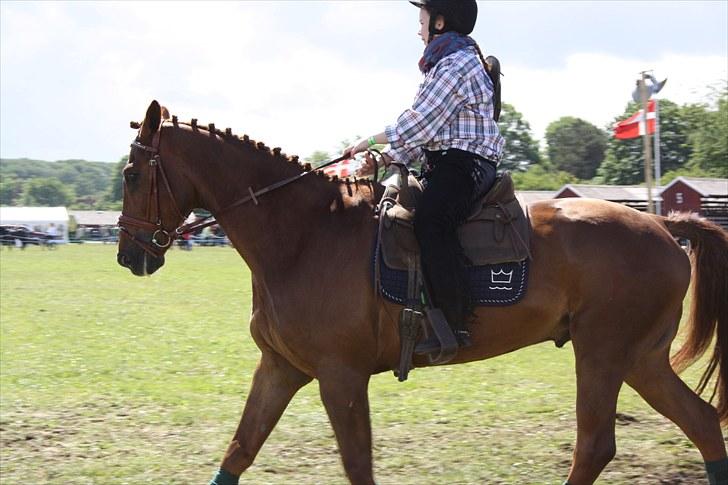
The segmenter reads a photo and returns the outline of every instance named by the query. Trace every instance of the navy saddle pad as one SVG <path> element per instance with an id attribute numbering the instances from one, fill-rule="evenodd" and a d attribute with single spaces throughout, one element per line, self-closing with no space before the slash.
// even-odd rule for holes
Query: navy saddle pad
<path id="1" fill-rule="evenodd" d="M 511 262 L 480 266 L 468 266 L 472 296 L 478 306 L 506 306 L 514 304 L 521 300 L 526 292 L 528 277 L 529 259 L 519 262 Z M 404 304 L 407 297 L 407 287 L 408 275 L 406 270 L 399 270 L 388 268 L 380 254 L 378 259 L 380 268 L 381 292 L 385 299 L 394 303 Z"/>

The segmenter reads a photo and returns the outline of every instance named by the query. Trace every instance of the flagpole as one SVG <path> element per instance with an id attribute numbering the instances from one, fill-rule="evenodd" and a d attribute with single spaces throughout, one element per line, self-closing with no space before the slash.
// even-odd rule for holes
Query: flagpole
<path id="1" fill-rule="evenodd" d="M 649 98 L 646 84 L 647 72 L 643 71 L 641 74 L 640 86 L 640 94 L 643 112 L 642 121 L 644 128 L 643 140 L 644 148 L 644 156 L 645 160 L 644 164 L 645 180 L 647 188 L 647 199 L 648 204 L 647 211 L 650 213 L 654 213 L 654 206 L 652 196 L 652 166 L 651 138 L 648 132 L 648 124 L 647 120 L 648 114 L 648 98 Z"/>
<path id="2" fill-rule="evenodd" d="M 655 144 L 654 148 L 655 166 L 655 186 L 659 189 L 661 186 L 661 163 L 660 140 L 660 113 L 659 100 L 655 98 L 655 138 L 654 142 Z M 661 216 L 662 206 L 660 198 L 656 199 L 656 213 Z"/>

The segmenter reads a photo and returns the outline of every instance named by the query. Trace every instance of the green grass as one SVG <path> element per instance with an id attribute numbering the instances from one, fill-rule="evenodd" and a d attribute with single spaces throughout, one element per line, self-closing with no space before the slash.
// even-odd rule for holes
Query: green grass
<path id="1" fill-rule="evenodd" d="M 36 248 L 0 251 L 0 484 L 207 484 L 236 428 L 259 353 L 249 334 L 250 276 L 239 256 L 229 248 L 198 248 L 191 252 L 171 251 L 166 266 L 151 278 L 136 278 L 116 264 L 114 246 L 88 245 L 46 251 Z M 414 370 L 407 383 L 398 383 L 389 372 L 373 377 L 370 392 L 375 452 L 375 471 L 379 484 L 559 484 L 567 476 L 575 435 L 573 354 L 568 344 L 563 350 L 545 343 L 492 360 L 458 366 Z M 241 484 L 346 484 L 333 435 L 313 382 L 296 396 Z M 602 475 L 600 483 L 705 483 L 699 453 L 674 425 L 652 411 L 635 393 L 625 387 L 620 397 L 617 433 L 618 455 Z M 700 368 L 685 373 L 689 384 L 695 384 Z"/>

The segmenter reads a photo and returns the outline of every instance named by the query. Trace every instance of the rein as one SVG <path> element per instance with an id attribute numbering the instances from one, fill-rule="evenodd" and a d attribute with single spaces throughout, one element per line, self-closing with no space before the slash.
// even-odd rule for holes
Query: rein
<path id="1" fill-rule="evenodd" d="M 188 224 L 182 224 L 170 231 L 163 227 L 159 202 L 160 192 L 158 186 L 158 178 L 162 179 L 165 188 L 180 222 L 184 222 L 185 218 L 182 214 L 176 201 L 163 166 L 159 150 L 162 129 L 161 125 L 153 137 L 152 146 L 143 145 L 138 139 L 131 143 L 131 147 L 142 150 L 152 155 L 149 161 L 152 170 L 149 199 L 147 205 L 146 220 L 130 217 L 122 213 L 118 222 L 119 229 L 145 251 L 155 257 L 161 257 L 177 238 L 185 234 L 191 233 L 217 223 L 216 217 L 251 201 L 256 205 L 259 205 L 258 197 L 293 183 L 310 174 L 345 160 L 346 155 L 327 162 L 309 171 L 306 171 L 262 188 L 256 191 L 248 186 L 248 195 L 219 210 L 214 218 L 212 215 Z M 140 239 L 129 231 L 129 227 L 134 227 L 152 232 L 151 240 L 147 241 Z M 156 212 L 151 211 L 153 203 Z"/>

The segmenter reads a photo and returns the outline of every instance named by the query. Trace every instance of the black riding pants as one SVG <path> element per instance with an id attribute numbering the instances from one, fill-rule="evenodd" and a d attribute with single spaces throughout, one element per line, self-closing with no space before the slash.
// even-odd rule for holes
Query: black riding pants
<path id="1" fill-rule="evenodd" d="M 452 149 L 442 152 L 427 152 L 427 167 L 424 174 L 425 188 L 415 211 L 414 230 L 420 246 L 423 272 L 433 306 L 442 310 L 453 330 L 465 329 L 473 311 L 466 263 L 456 230 L 468 217 L 475 201 L 484 196 L 494 183 L 496 172 L 495 164 L 466 151 Z"/>

